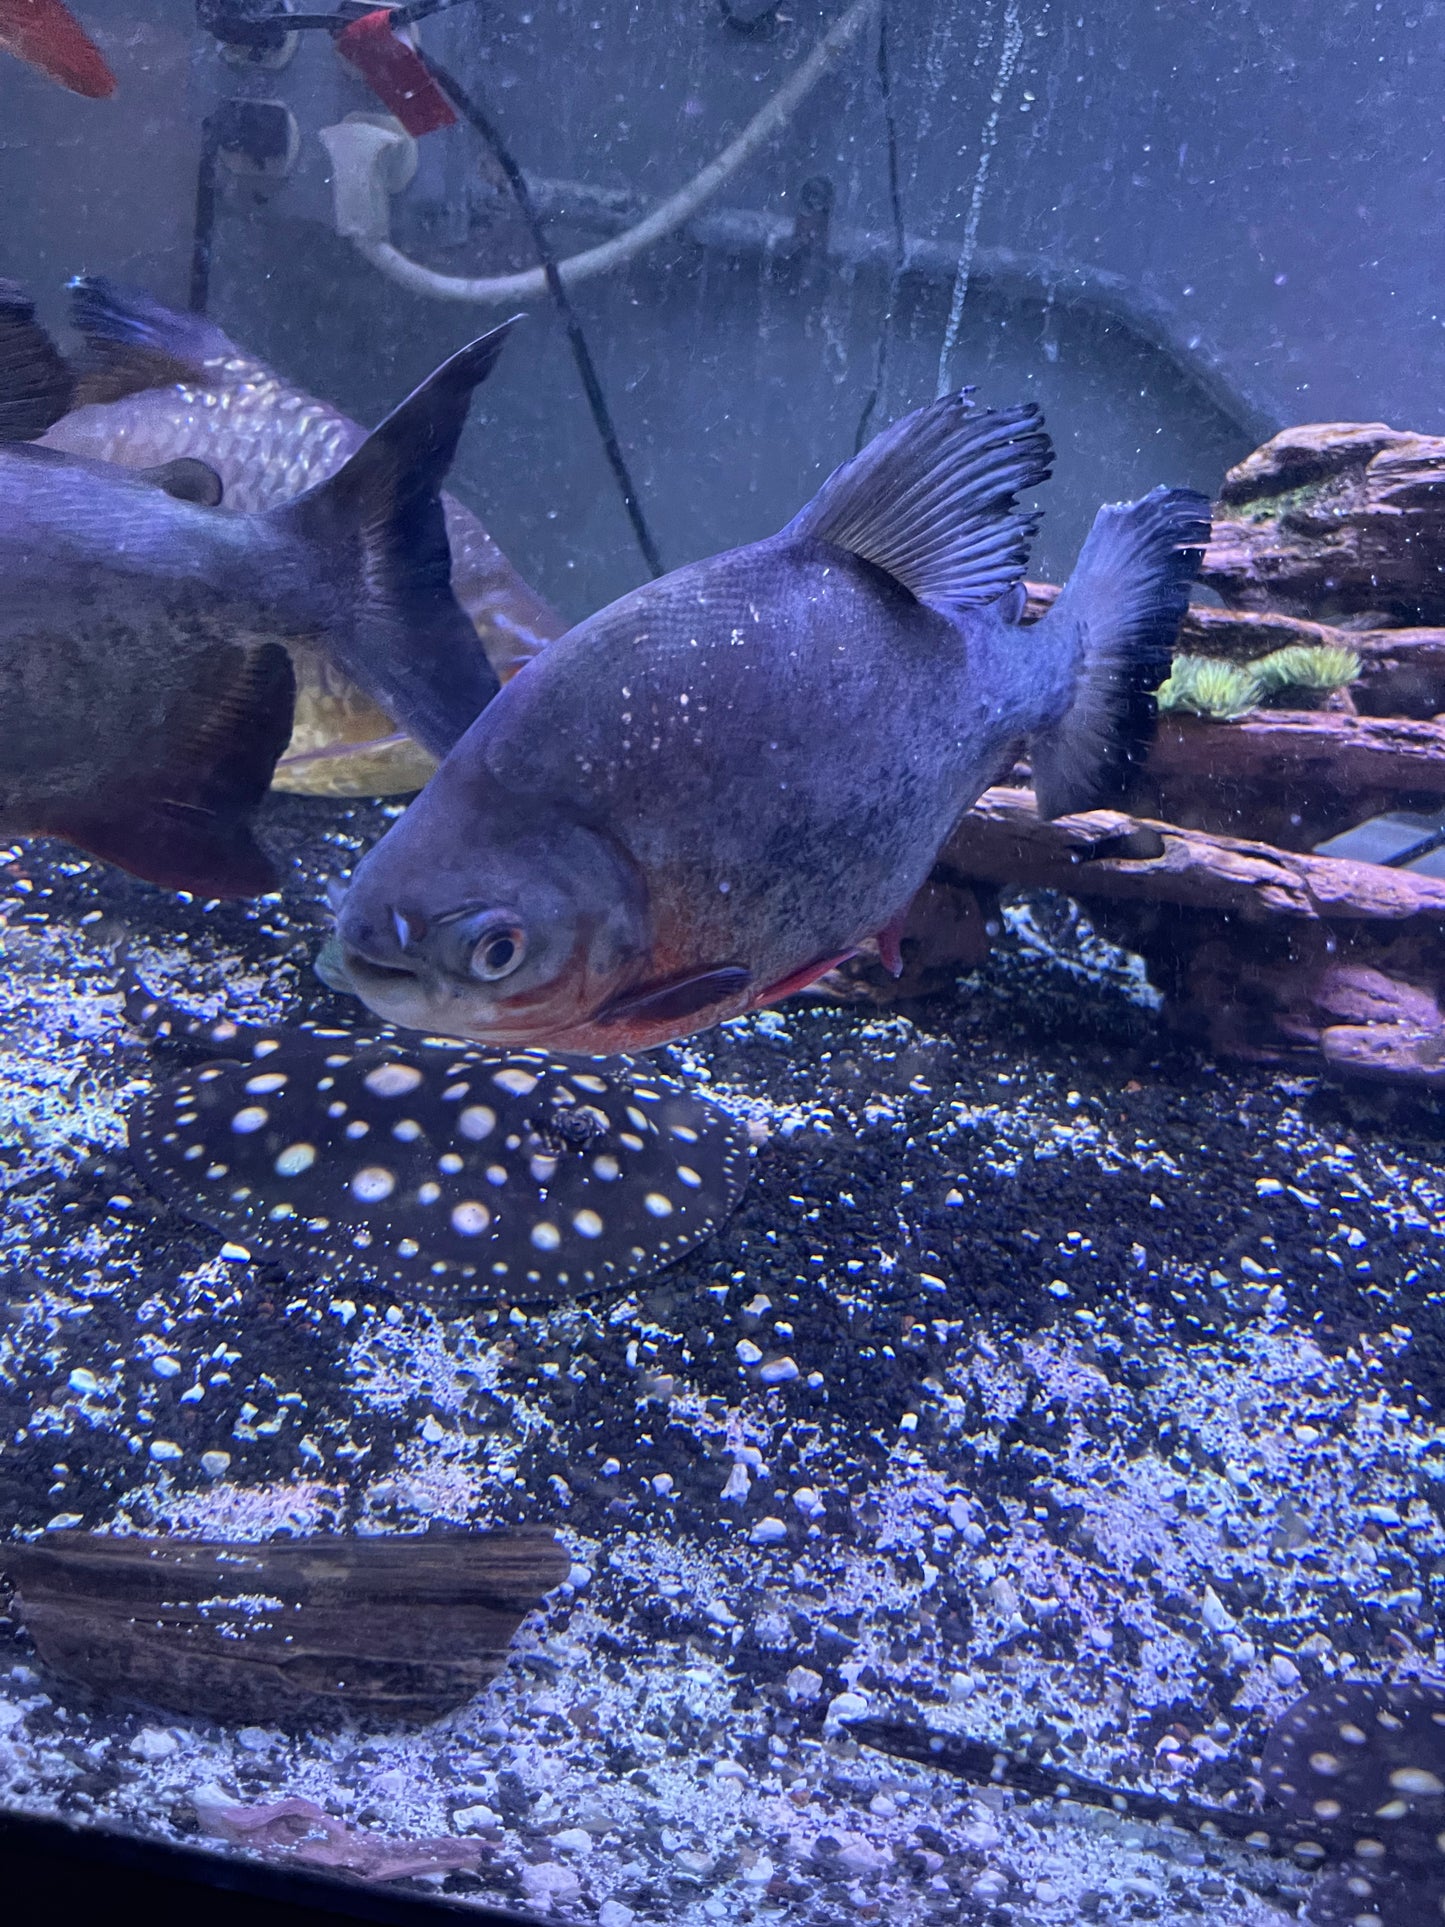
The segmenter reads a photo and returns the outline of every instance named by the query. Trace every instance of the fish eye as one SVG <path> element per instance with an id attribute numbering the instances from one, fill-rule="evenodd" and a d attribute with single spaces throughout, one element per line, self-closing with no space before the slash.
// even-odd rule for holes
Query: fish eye
<path id="1" fill-rule="evenodd" d="M 513 973 L 522 963 L 526 954 L 526 937 L 522 929 L 514 923 L 494 923 L 482 931 L 472 949 L 469 967 L 472 976 L 483 981 L 497 981 Z"/>

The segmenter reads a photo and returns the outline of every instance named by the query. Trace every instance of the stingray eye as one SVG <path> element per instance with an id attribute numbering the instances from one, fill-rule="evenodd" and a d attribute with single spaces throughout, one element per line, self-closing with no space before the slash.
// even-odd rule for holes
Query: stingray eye
<path id="1" fill-rule="evenodd" d="M 522 929 L 514 923 L 497 923 L 483 930 L 473 947 L 469 968 L 472 976 L 483 981 L 496 981 L 509 975 L 521 965 L 526 953 L 526 937 Z"/>

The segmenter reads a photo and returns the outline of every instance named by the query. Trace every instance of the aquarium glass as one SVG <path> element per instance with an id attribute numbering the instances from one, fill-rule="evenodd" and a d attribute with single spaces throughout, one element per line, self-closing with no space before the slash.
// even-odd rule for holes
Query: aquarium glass
<path id="1" fill-rule="evenodd" d="M 1445 332 L 1440 311 L 1440 6 L 975 0 L 0 0 L 0 1869 L 84 1843 L 98 1898 L 124 1844 L 206 1881 L 324 1883 L 342 1916 L 649 1927 L 1195 1922 L 1214 1927 L 1427 1927 L 1445 1911 L 1445 1314 Z"/>

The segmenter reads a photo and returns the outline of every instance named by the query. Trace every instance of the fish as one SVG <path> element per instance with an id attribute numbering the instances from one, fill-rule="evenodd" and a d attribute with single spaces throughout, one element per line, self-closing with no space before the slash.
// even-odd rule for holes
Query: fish
<path id="1" fill-rule="evenodd" d="M 308 1728 L 364 1715 L 378 1722 L 435 1720 L 475 1697 L 505 1665 L 509 1643 L 524 1618 L 570 1571 L 570 1556 L 548 1527 L 482 1531 L 468 1528 L 382 1536 L 306 1535 L 264 1543 L 58 1529 L 0 1548 L 0 1569 L 13 1587 L 13 1607 L 48 1672 L 111 1699 L 225 1722 Z"/>
<path id="2" fill-rule="evenodd" d="M 1070 581 L 1041 621 L 1024 628 L 1024 566 L 1037 521 L 1016 500 L 1047 478 L 1053 454 L 1036 407 L 981 408 L 963 391 L 908 414 L 840 468 L 781 534 L 681 569 L 632 592 L 554 641 L 477 719 L 414 803 L 355 867 L 336 920 L 338 968 L 351 990 L 385 1020 L 498 1045 L 606 1055 L 651 1047 L 784 999 L 871 943 L 896 976 L 903 919 L 958 819 L 1028 743 L 1039 810 L 1048 817 L 1100 806 L 1122 794 L 1153 724 L 1154 702 L 1209 531 L 1207 499 L 1193 490 L 1161 488 L 1132 503 L 1101 508 Z"/>
<path id="3" fill-rule="evenodd" d="M 363 444 L 367 432 L 337 409 L 291 385 L 204 316 L 180 313 L 102 276 L 80 276 L 70 283 L 72 320 L 85 346 L 75 359 L 76 389 L 72 407 L 43 437 L 44 445 L 124 466 L 151 468 L 179 457 L 198 458 L 215 470 L 225 487 L 227 506 L 250 514 L 273 509 L 329 477 Z M 273 777 L 273 787 L 292 792 L 344 796 L 400 793 L 419 789 L 435 767 L 435 758 L 400 726 L 395 712 L 366 692 L 322 649 L 291 642 L 298 694 L 292 735 Z M 453 496 L 442 493 L 454 593 L 477 631 L 467 651 L 489 696 L 563 629 L 565 622 L 521 577 L 474 514 Z"/>
<path id="4" fill-rule="evenodd" d="M 982 1741 L 927 1730 L 910 1722 L 872 1719 L 848 1723 L 850 1737 L 881 1752 L 931 1765 L 981 1784 L 1005 1786 L 1038 1798 L 1059 1797 L 1109 1809 L 1136 1819 L 1180 1827 L 1287 1855 L 1320 1873 L 1303 1916 L 1316 1927 L 1440 1927 L 1445 1901 L 1445 1681 L 1423 1678 L 1394 1683 L 1354 1681 L 1323 1686 L 1296 1699 L 1270 1728 L 1259 1764 L 1263 1803 L 1228 1808 L 1176 1795 L 1115 1786 Z"/>
<path id="5" fill-rule="evenodd" d="M 0 717 L 0 835 L 53 835 L 160 886 L 231 897 L 271 889 L 276 871 L 250 826 L 291 735 L 296 681 L 287 644 L 319 649 L 403 717 L 410 733 L 440 755 L 488 700 L 494 681 L 449 586 L 446 540 L 437 489 L 454 452 L 474 387 L 489 373 L 513 324 L 507 323 L 452 356 L 326 481 L 279 508 L 247 515 L 209 504 L 222 485 L 206 463 L 176 455 L 145 475 L 41 446 L 32 438 L 64 414 L 73 393 L 72 372 L 40 325 L 23 290 L 0 283 Z"/>
<path id="6" fill-rule="evenodd" d="M 742 1193 L 750 1161 L 747 1128 L 724 1109 L 645 1065 L 607 1068 L 533 1051 L 500 1055 L 436 1036 L 418 1039 L 306 1021 L 277 1030 L 183 1017 L 132 979 L 125 1002 L 132 1023 L 152 1038 L 180 1037 L 227 1052 L 143 1093 L 128 1118 L 130 1150 L 148 1183 L 183 1213 L 287 1268 L 451 1304 L 554 1302 L 628 1283 L 677 1260 L 726 1220 Z"/>
<path id="7" fill-rule="evenodd" d="M 61 0 L 0 0 L 0 46 L 74 93 L 90 99 L 110 98 L 117 90 L 117 80 L 97 45 Z"/>

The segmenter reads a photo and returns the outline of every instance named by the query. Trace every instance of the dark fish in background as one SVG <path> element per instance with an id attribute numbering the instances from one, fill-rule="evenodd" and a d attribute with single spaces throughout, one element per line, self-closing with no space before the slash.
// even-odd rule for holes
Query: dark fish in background
<path id="1" fill-rule="evenodd" d="M 1101 510 L 1069 583 L 1040 623 L 1023 628 L 1023 570 L 1035 522 L 1014 501 L 1047 477 L 1052 451 L 1034 408 L 984 410 L 955 394 L 906 416 L 840 469 L 781 535 L 677 571 L 626 596 L 551 645 L 481 716 L 412 807 L 357 867 L 337 920 L 348 984 L 385 1019 L 493 1043 L 601 1053 L 644 1048 L 782 999 L 872 942 L 896 974 L 903 918 L 958 818 L 1028 742 L 1040 810 L 1048 816 L 1095 807 L 1119 796 L 1146 735 L 1208 529 L 1206 498 L 1179 488 Z"/>
<path id="2" fill-rule="evenodd" d="M 267 890 L 275 876 L 249 825 L 291 732 L 294 683 L 288 644 L 321 649 L 405 718 L 408 729 L 435 753 L 444 751 L 481 707 L 493 685 L 486 664 L 466 661 L 475 639 L 449 588 L 446 540 L 437 489 L 455 450 L 473 389 L 494 364 L 511 323 L 459 352 L 400 406 L 334 477 L 283 508 L 245 516 L 183 498 L 121 468 L 37 446 L 29 439 L 65 412 L 71 376 L 19 289 L 0 286 L 0 452 L 0 835 L 53 834 L 155 883 L 223 896 Z M 190 457 L 167 462 L 157 479 L 203 498 L 209 469 Z"/>
<path id="3" fill-rule="evenodd" d="M 505 1531 L 433 1530 L 423 1535 L 306 1537 L 251 1543 L 55 1530 L 27 1543 L 0 1545 L 0 1569 L 14 1589 L 13 1608 L 49 1671 L 101 1695 L 185 1715 L 234 1722 L 306 1726 L 361 1716 L 380 1722 L 434 1720 L 476 1696 L 501 1669 L 519 1624 L 568 1573 L 571 1558 L 550 1530 L 521 1528 Z"/>
<path id="4" fill-rule="evenodd" d="M 982 1783 L 1011 1787 L 1037 1798 L 1058 1797 L 1111 1808 L 1127 1816 L 1237 1840 L 1294 1857 L 1304 1866 L 1323 1870 L 1303 1916 L 1316 1927 L 1439 1927 L 1445 1907 L 1445 1681 L 1421 1680 L 1400 1684 L 1356 1683 L 1323 1687 L 1298 1699 L 1269 1731 L 1260 1772 L 1267 1804 L 1261 1807 L 1217 1807 L 1187 1798 L 1115 1787 L 988 1744 L 899 1722 L 868 1720 L 848 1724 L 849 1735 L 863 1744 Z"/>
<path id="5" fill-rule="evenodd" d="M 200 459 L 221 477 L 228 507 L 250 513 L 273 509 L 331 476 L 363 444 L 367 432 L 333 407 L 288 384 L 204 317 L 176 312 L 98 276 L 72 282 L 72 318 L 86 345 L 79 361 L 75 407 L 45 435 L 45 445 L 129 467 L 151 467 L 183 456 Z M 279 788 L 318 794 L 370 795 L 419 788 L 435 766 L 435 758 L 398 727 L 399 719 L 356 685 L 324 651 L 291 644 L 298 686 L 293 737 L 272 781 Z M 478 684 L 490 694 L 566 625 L 522 579 L 476 517 L 452 496 L 443 494 L 453 592 L 476 629 L 476 639 L 461 645 L 478 663 Z"/>
<path id="6" fill-rule="evenodd" d="M 30 64 L 73 93 L 92 99 L 110 98 L 116 91 L 117 81 L 99 49 L 62 0 L 0 0 L 0 47 Z"/>
<path id="7" fill-rule="evenodd" d="M 746 1129 L 721 1108 L 638 1065 L 608 1069 L 534 1052 L 501 1056 L 441 1038 L 409 1039 L 306 1023 L 273 1031 L 182 1019 L 134 984 L 126 1002 L 131 1021 L 153 1034 L 187 1030 L 228 1052 L 143 1095 L 129 1118 L 130 1146 L 148 1180 L 181 1211 L 287 1266 L 454 1302 L 550 1302 L 624 1283 L 675 1261 L 729 1216 L 747 1179 Z"/>

